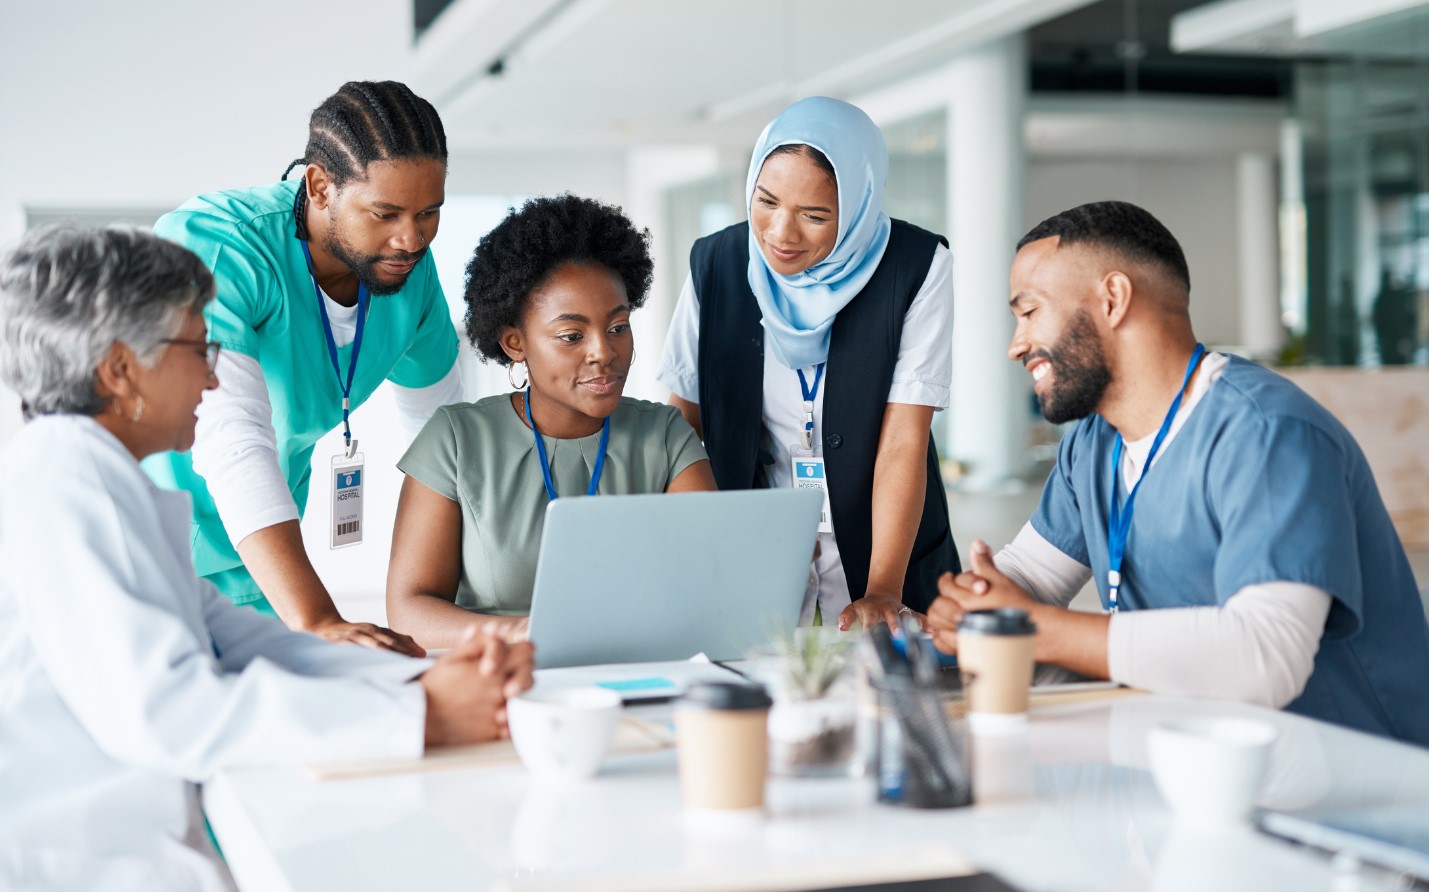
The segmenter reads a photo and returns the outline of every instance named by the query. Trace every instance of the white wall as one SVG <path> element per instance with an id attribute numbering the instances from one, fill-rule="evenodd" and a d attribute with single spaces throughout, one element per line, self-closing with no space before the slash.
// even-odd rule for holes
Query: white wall
<path id="1" fill-rule="evenodd" d="M 115 4 L 87 0 L 55 0 L 24 4 L 7 0 L 0 9 L 0 248 L 12 244 L 25 230 L 26 209 L 168 209 L 199 193 L 274 181 L 303 150 L 310 111 L 348 79 L 407 79 L 412 65 L 410 4 L 388 0 L 343 0 L 343 4 L 254 0 L 238 5 L 146 0 Z M 520 195 L 570 190 L 622 204 L 625 199 L 625 153 L 604 151 L 452 153 L 448 186 L 450 194 Z M 0 386 L 0 445 L 19 428 L 18 398 Z M 472 246 L 444 243 L 437 250 L 469 253 Z"/>
<path id="2" fill-rule="evenodd" d="M 348 79 L 403 79 L 408 65 L 412 30 L 408 5 L 380 0 L 346 0 L 340 12 L 329 8 L 312 17 L 319 3 L 249 0 L 227 12 L 215 4 L 160 0 L 103 3 L 92 0 L 47 0 L 41 3 L 4 2 L 0 24 L 0 246 L 12 244 L 23 232 L 26 208 L 169 208 L 200 192 L 274 181 L 303 149 L 310 110 Z M 17 399 L 0 388 L 0 444 L 13 434 L 19 423 Z M 304 18 L 320 22 L 321 39 L 315 39 Z"/>
<path id="3" fill-rule="evenodd" d="M 1197 335 L 1208 344 L 1240 344 L 1240 297 L 1236 158 L 1216 157 L 1207 159 L 1099 160 L 1034 159 L 1029 165 L 1026 194 L 1027 219 L 1030 226 L 1058 212 L 1086 202 L 1111 199 L 1135 202 L 1155 215 L 1180 242 L 1187 257 L 1192 279 L 1191 316 Z"/>
<path id="4" fill-rule="evenodd" d="M 614 149 L 590 149 L 506 151 L 502 150 L 469 151 L 454 147 L 450 155 L 447 188 L 448 194 L 485 195 L 533 195 L 569 192 L 623 206 L 627 200 L 627 152 Z"/>
<path id="5" fill-rule="evenodd" d="M 123 4 L 61 0 L 25 5 L 5 0 L 0 16 L 0 246 L 12 244 L 25 229 L 26 208 L 93 210 L 174 207 L 194 194 L 273 181 L 303 149 L 310 110 L 349 79 L 408 79 L 411 51 L 410 4 L 385 0 L 345 0 L 340 8 L 328 3 L 255 0 L 231 8 L 172 0 L 136 0 Z M 453 148 L 447 186 L 453 204 L 433 249 L 455 318 L 461 324 L 461 272 L 480 234 L 516 199 L 463 208 L 463 195 L 516 196 L 567 191 L 625 204 L 627 157 L 623 150 L 466 152 Z M 391 524 L 401 477 L 394 464 L 406 446 L 390 394 L 385 388 L 354 414 L 353 425 L 368 459 L 368 541 L 358 548 L 330 552 L 324 533 L 329 511 L 322 470 L 338 439 L 330 436 L 319 444 L 305 536 L 318 571 L 342 600 L 380 596 L 385 580 Z M 18 399 L 0 387 L 0 445 L 19 429 Z M 502 373 L 479 367 L 463 344 L 465 371 L 480 392 L 489 392 Z M 363 605 L 352 609 L 365 618 L 381 618 Z"/>
<path id="6" fill-rule="evenodd" d="M 10 241 L 21 232 L 23 206 L 173 205 L 199 192 L 271 181 L 303 150 L 309 111 L 346 80 L 404 78 L 410 54 L 411 28 L 409 4 L 375 0 L 346 0 L 339 11 L 330 7 L 312 17 L 319 4 L 250 0 L 228 15 L 213 4 L 165 0 L 133 0 L 123 3 L 48 0 L 42 3 L 6 2 L 0 32 L 0 104 L 6 133 L 0 153 L 0 241 Z"/>

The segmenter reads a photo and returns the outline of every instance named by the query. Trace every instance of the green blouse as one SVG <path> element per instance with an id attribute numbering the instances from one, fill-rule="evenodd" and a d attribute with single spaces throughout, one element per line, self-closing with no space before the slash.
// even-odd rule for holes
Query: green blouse
<path id="1" fill-rule="evenodd" d="M 462 520 L 461 569 L 455 603 L 473 612 L 515 616 L 529 614 L 540 542 L 548 499 L 533 435 L 513 406 L 509 393 L 471 402 L 438 409 L 397 465 L 405 473 L 444 497 L 460 503 Z M 708 457 L 698 437 L 674 407 L 623 397 L 612 416 L 607 454 L 599 486 L 599 495 L 661 493 L 682 471 Z M 544 437 L 554 485 L 560 498 L 583 496 L 588 488 L 600 441 L 600 432 L 587 437 L 567 440 Z"/>

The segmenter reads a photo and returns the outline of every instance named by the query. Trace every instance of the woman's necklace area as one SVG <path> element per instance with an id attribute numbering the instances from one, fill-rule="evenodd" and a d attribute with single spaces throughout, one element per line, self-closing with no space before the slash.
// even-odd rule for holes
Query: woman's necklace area
<path id="1" fill-rule="evenodd" d="M 524 419 L 531 432 L 540 463 L 544 486 L 550 501 L 554 501 L 558 498 L 544 441 L 531 412 L 528 387 L 523 396 Z M 591 496 L 597 494 L 608 447 L 611 421 L 609 415 L 602 420 L 601 437 L 587 492 Z"/>

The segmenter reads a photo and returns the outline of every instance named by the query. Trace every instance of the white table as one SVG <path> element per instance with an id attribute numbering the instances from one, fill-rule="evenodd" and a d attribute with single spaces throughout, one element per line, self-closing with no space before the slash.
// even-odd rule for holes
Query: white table
<path id="1" fill-rule="evenodd" d="M 765 819 L 716 827 L 687 820 L 680 805 L 673 751 L 610 758 L 600 776 L 583 784 L 548 789 L 534 782 L 519 764 L 317 783 L 297 769 L 231 770 L 205 787 L 204 805 L 239 884 L 254 891 L 551 888 L 573 881 L 643 876 L 653 889 L 684 876 L 910 859 L 945 850 L 960 852 L 978 866 L 1025 890 L 1335 890 L 1396 888 L 1395 877 L 1371 868 L 1336 868 L 1329 857 L 1244 829 L 1197 831 L 1174 824 L 1146 771 L 1145 732 L 1156 721 L 1193 714 L 1254 716 L 1274 722 L 1281 731 L 1260 805 L 1286 809 L 1366 803 L 1429 803 L 1429 751 L 1293 716 L 1242 705 L 1146 696 L 1036 708 L 1026 735 L 977 743 L 977 806 L 943 811 L 917 811 L 875 804 L 871 780 L 771 780 Z"/>

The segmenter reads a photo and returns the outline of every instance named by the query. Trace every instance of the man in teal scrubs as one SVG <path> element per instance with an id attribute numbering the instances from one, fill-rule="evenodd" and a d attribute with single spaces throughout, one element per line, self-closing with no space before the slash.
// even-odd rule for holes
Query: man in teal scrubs
<path id="1" fill-rule="evenodd" d="M 375 625 L 343 621 L 305 552 L 298 522 L 314 479 L 332 501 L 334 486 L 360 481 L 360 474 L 336 480 L 330 455 L 313 456 L 317 439 L 340 426 L 348 432 L 348 411 L 361 405 L 384 380 L 395 385 L 399 411 L 415 430 L 437 406 L 463 398 L 456 369 L 457 339 L 428 248 L 437 231 L 448 157 L 444 131 L 434 108 L 398 82 L 350 82 L 313 112 L 305 155 L 289 168 L 305 164 L 302 179 L 199 196 L 158 221 L 154 231 L 193 250 L 215 274 L 218 294 L 206 312 L 210 336 L 222 344 L 218 389 L 207 394 L 198 412 L 198 439 L 192 453 L 155 455 L 144 467 L 160 485 L 190 491 L 194 502 L 193 556 L 197 570 L 235 602 L 277 614 L 290 626 L 332 639 L 420 654 L 412 639 Z M 392 431 L 359 431 L 366 437 L 392 436 Z"/>

